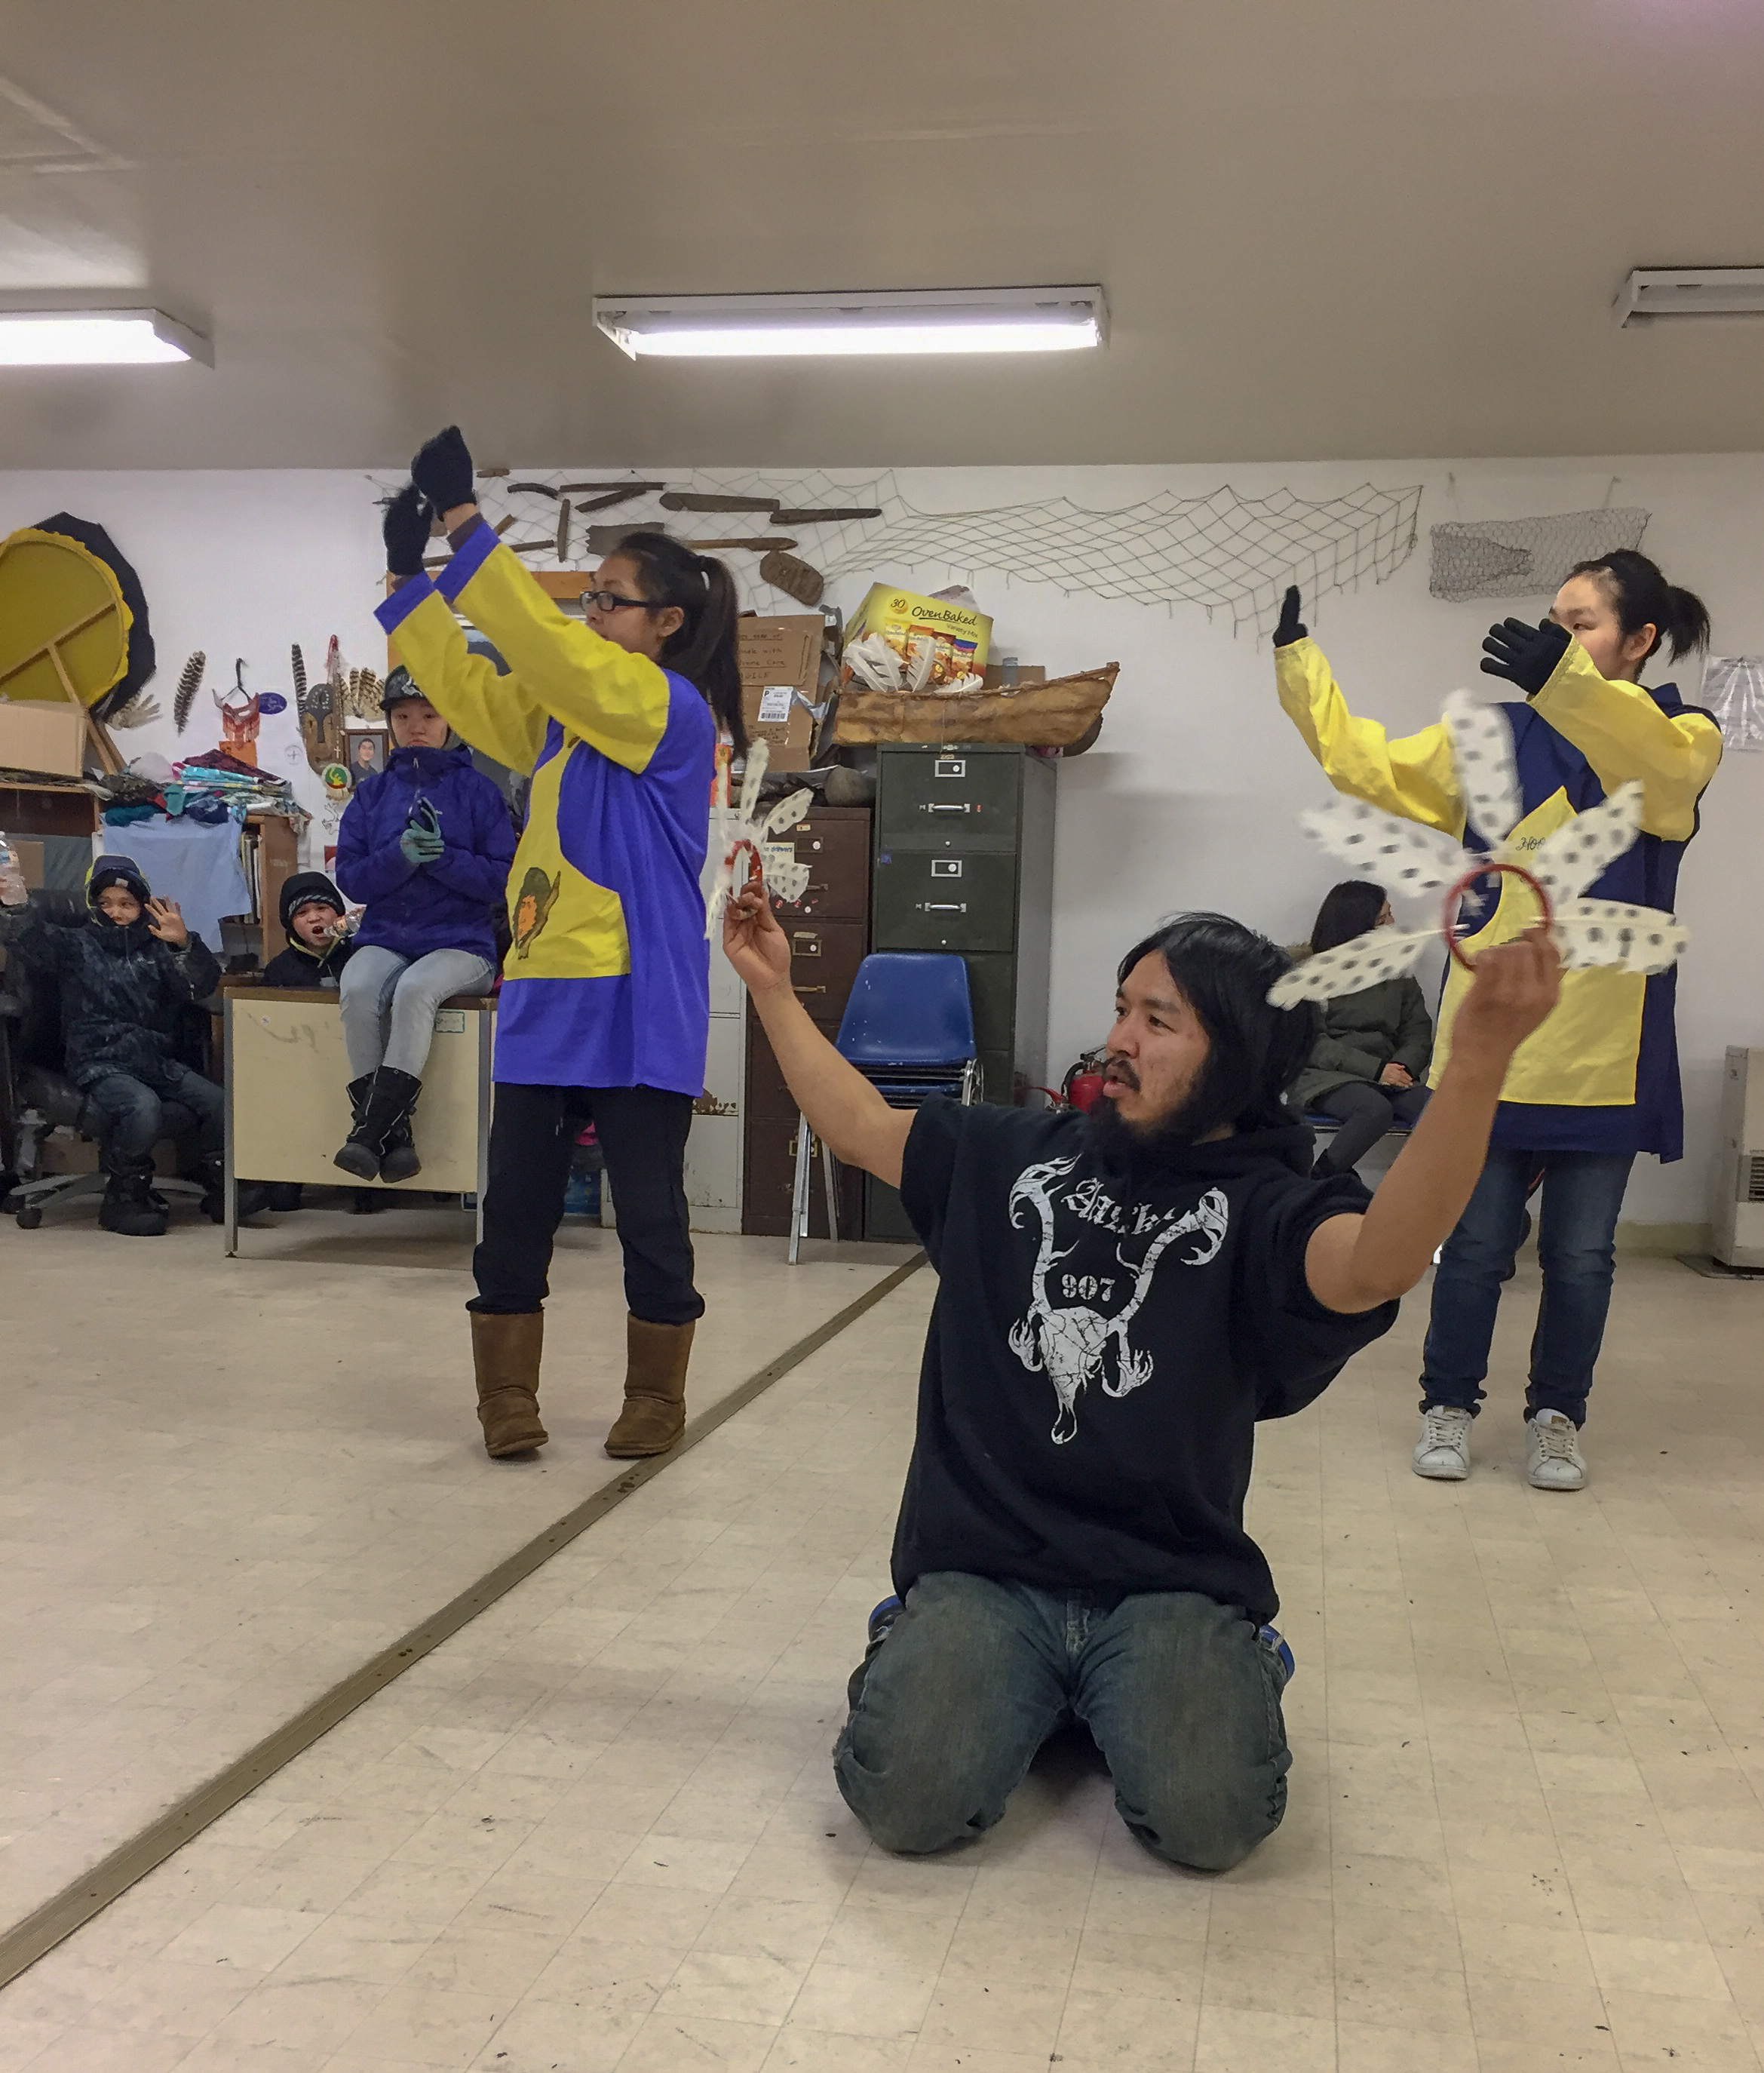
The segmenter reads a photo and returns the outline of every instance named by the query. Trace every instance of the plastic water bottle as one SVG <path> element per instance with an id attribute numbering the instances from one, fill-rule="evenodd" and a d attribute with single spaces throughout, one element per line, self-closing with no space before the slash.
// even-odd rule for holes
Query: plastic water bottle
<path id="1" fill-rule="evenodd" d="M 28 892 L 16 853 L 3 831 L 0 831 L 0 904 L 12 906 L 23 905 L 28 900 Z"/>

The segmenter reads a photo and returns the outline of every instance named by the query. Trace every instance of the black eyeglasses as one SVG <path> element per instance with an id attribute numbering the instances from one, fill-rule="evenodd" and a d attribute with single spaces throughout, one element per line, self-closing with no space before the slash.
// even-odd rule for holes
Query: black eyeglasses
<path id="1" fill-rule="evenodd" d="M 592 608 L 608 612 L 621 608 L 660 609 L 652 601 L 625 597 L 607 589 L 586 591 L 580 594 L 584 611 Z"/>

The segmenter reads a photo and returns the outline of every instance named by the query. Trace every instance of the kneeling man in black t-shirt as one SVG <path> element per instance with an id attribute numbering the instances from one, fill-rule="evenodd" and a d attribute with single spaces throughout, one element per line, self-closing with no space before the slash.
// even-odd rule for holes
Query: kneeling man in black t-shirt
<path id="1" fill-rule="evenodd" d="M 808 1122 L 841 1158 L 895 1185 L 942 1280 L 922 1361 L 916 1436 L 892 1554 L 898 1613 L 877 1622 L 834 1756 L 840 1790 L 879 1843 L 902 1853 L 932 1852 L 992 1826 L 1048 1733 L 1072 1719 L 1086 1723 L 1111 1769 L 1121 1818 L 1153 1852 L 1186 1866 L 1217 1870 L 1239 1863 L 1282 1819 L 1290 1759 L 1279 1704 L 1289 1660 L 1261 1630 L 1278 1608 L 1267 1560 L 1242 1527 L 1256 1420 L 1293 1415 L 1315 1399 L 1352 1354 L 1386 1331 L 1467 1203 L 1479 1173 L 1508 1058 L 1556 1004 L 1558 959 L 1541 935 L 1482 953 L 1432 1101 L 1373 1197 L 1351 1174 L 1311 1180 L 1310 1136 L 1282 1100 L 1312 1046 L 1314 1010 L 1273 1008 L 1265 995 L 1287 962 L 1272 942 L 1221 916 L 1185 915 L 1132 949 L 1121 962 L 1103 1107 L 1093 1116 L 931 1100 L 914 1113 L 891 1108 L 816 1029 L 792 990 L 789 946 L 763 895 L 750 889 L 728 907 L 724 939 Z"/>

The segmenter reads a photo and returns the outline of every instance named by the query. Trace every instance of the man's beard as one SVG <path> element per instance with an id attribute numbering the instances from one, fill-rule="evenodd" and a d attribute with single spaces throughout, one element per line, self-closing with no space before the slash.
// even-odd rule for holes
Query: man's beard
<path id="1" fill-rule="evenodd" d="M 1137 1173 L 1150 1172 L 1174 1163 L 1217 1123 L 1209 1116 L 1211 1091 L 1204 1065 L 1174 1110 L 1144 1125 L 1130 1124 L 1121 1115 L 1115 1101 L 1105 1093 L 1088 1117 L 1092 1134 L 1104 1163 L 1112 1168 Z"/>

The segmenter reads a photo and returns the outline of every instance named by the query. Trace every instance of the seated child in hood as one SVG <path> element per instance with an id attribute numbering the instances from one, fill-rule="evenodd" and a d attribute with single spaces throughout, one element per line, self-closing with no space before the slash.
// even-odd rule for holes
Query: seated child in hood
<path id="1" fill-rule="evenodd" d="M 448 746 L 448 723 L 401 667 L 389 676 L 381 701 L 395 748 L 386 769 L 359 781 L 339 827 L 336 876 L 343 893 L 366 906 L 340 985 L 342 1018 L 352 1077 L 349 1090 L 356 1123 L 335 1163 L 362 1180 L 405 1181 L 421 1170 L 410 1127 L 440 1003 L 454 994 L 480 992 L 491 983 L 496 968 L 495 917 L 504 905 L 517 839 L 500 789 L 474 767 L 468 748 Z"/>
<path id="2" fill-rule="evenodd" d="M 323 872 L 309 872 L 293 874 L 283 884 L 278 905 L 280 921 L 288 940 L 286 947 L 263 969 L 261 984 L 270 988 L 339 990 L 341 973 L 354 950 L 353 934 L 347 925 L 345 901 L 332 881 Z M 276 1211 L 293 1212 L 303 1207 L 304 1189 L 300 1182 L 269 1182 L 267 1207 Z"/>
<path id="3" fill-rule="evenodd" d="M 284 884 L 279 900 L 279 919 L 288 941 L 286 947 L 265 966 L 261 978 L 263 986 L 277 988 L 339 990 L 341 972 L 353 953 L 356 941 L 345 925 L 347 911 L 344 900 L 332 881 L 322 872 L 294 873 Z"/>
<path id="4" fill-rule="evenodd" d="M 180 1011 L 214 992 L 221 979 L 216 958 L 186 925 L 176 901 L 154 899 L 140 869 L 127 855 L 98 858 L 86 884 L 89 921 L 78 929 L 52 925 L 8 888 L 0 910 L 0 940 L 24 963 L 53 974 L 60 979 L 67 1042 L 65 1072 L 101 1119 L 101 1156 L 108 1183 L 98 1215 L 101 1227 L 124 1235 L 162 1235 L 168 1221 L 163 1199 L 153 1192 L 154 1145 L 167 1133 L 165 1105 L 175 1102 L 195 1119 L 199 1134 L 204 1213 L 218 1222 L 223 1216 L 224 1093 L 222 1088 L 175 1056 Z M 265 1206 L 262 1190 L 248 1183 L 239 1189 L 241 1217 Z"/>

